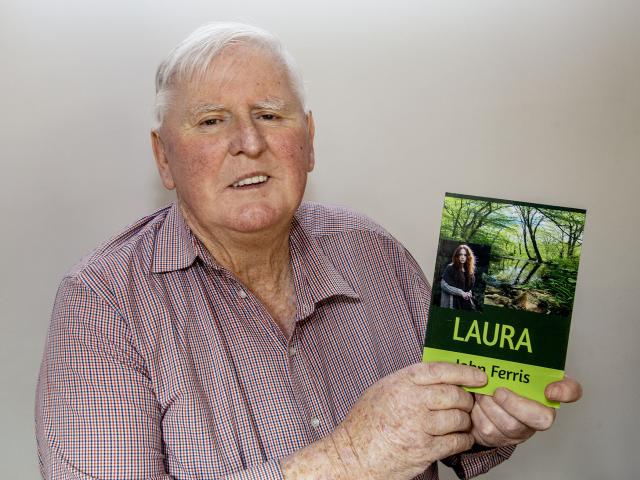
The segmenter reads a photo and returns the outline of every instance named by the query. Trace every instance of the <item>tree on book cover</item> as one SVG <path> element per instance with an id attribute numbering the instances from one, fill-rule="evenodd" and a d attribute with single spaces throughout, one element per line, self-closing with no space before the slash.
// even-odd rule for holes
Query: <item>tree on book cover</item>
<path id="1" fill-rule="evenodd" d="M 470 390 L 491 395 L 500 385 L 550 406 L 559 406 L 547 401 L 543 393 L 546 385 L 563 377 L 569 330 L 586 214 L 585 210 L 448 193 L 445 197 L 436 262 L 429 319 L 425 340 L 423 361 L 447 361 L 477 366 L 487 372 L 488 384 L 484 387 Z"/>

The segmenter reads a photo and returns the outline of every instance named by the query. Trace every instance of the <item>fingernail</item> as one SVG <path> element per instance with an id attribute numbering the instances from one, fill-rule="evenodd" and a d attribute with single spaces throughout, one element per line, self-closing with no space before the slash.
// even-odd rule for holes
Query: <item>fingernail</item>
<path id="1" fill-rule="evenodd" d="M 505 390 L 500 388 L 495 391 L 493 396 L 495 400 L 499 403 L 503 403 L 506 399 L 507 398 L 507 394 Z"/>
<path id="2" fill-rule="evenodd" d="M 550 399 L 555 399 L 560 394 L 560 390 L 558 386 L 552 386 L 548 388 L 547 393 L 547 398 Z"/>

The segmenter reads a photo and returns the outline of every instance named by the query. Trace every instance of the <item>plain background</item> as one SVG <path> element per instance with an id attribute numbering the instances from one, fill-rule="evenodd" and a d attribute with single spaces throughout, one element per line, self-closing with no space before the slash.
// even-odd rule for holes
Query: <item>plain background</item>
<path id="1" fill-rule="evenodd" d="M 168 50 L 198 25 L 213 20 L 244 20 L 278 33 L 298 60 L 304 73 L 317 128 L 317 166 L 308 186 L 308 199 L 350 206 L 373 217 L 409 247 L 431 279 L 443 193 L 449 191 L 587 208 L 588 216 L 566 369 L 584 383 L 585 398 L 578 404 L 561 408 L 554 429 L 537 436 L 518 449 L 511 460 L 486 475 L 492 479 L 638 479 L 639 377 L 639 302 L 638 205 L 640 186 L 640 2 L 607 0 L 539 1 L 456 0 L 379 2 L 334 0 L 319 2 L 116 0 L 4 1 L 0 5 L 0 179 L 1 237 L 0 322 L 0 478 L 37 479 L 38 474 L 33 426 L 34 389 L 52 302 L 61 275 L 83 255 L 127 225 L 170 200 L 157 179 L 148 140 L 155 68 Z"/>

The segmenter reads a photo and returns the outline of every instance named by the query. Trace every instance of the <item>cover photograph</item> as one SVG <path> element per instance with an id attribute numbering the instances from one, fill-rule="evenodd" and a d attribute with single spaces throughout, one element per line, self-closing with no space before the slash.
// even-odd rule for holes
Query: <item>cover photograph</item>
<path id="1" fill-rule="evenodd" d="M 444 203 L 432 290 L 431 302 L 422 361 L 441 361 L 476 366 L 487 373 L 487 386 L 466 390 L 491 395 L 500 386 L 549 406 L 558 407 L 557 403 L 548 401 L 544 396 L 545 385 L 563 378 L 574 297 L 586 215 L 586 210 L 456 194 L 446 193 Z"/>

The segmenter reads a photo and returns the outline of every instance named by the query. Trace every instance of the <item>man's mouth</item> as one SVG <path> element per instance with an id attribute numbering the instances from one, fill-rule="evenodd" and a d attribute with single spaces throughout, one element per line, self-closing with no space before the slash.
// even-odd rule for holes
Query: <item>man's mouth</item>
<path id="1" fill-rule="evenodd" d="M 257 175 L 251 177 L 245 178 L 236 182 L 231 185 L 234 188 L 247 187 L 245 186 L 258 185 L 264 183 L 270 178 L 265 175 Z"/>

